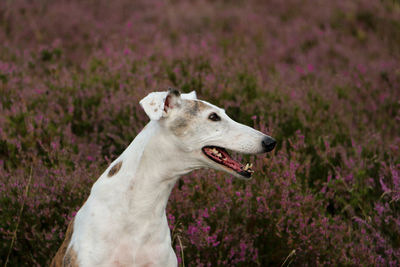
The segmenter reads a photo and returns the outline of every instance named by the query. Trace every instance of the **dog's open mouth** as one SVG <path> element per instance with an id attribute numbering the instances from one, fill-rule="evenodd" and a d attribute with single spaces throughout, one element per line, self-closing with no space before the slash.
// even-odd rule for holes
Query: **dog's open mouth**
<path id="1" fill-rule="evenodd" d="M 241 163 L 233 159 L 224 148 L 213 146 L 207 146 L 202 148 L 203 153 L 209 158 L 215 162 L 235 171 L 237 173 L 247 178 L 250 178 L 253 172 L 252 168 L 252 164 L 246 163 L 248 164 L 244 165 Z"/>

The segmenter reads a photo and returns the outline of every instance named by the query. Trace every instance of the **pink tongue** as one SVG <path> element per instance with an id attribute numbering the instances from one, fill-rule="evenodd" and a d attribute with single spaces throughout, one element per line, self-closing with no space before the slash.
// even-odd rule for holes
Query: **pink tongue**
<path id="1" fill-rule="evenodd" d="M 233 169 L 240 172 L 241 170 L 242 172 L 242 164 L 238 162 L 231 158 L 229 154 L 223 149 L 215 148 L 217 149 L 219 153 L 221 153 L 226 160 L 219 159 L 219 158 L 214 156 L 212 155 L 214 154 L 210 153 L 213 157 L 214 158 L 216 158 L 221 164 Z"/>
<path id="2" fill-rule="evenodd" d="M 235 170 L 240 172 L 241 170 L 241 164 L 237 162 L 230 158 L 228 158 L 225 162 L 224 160 L 224 165 L 225 165 Z"/>

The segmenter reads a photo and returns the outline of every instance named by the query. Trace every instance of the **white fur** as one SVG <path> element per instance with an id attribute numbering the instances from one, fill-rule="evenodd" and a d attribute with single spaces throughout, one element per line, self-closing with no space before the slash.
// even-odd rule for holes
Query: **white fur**
<path id="1" fill-rule="evenodd" d="M 140 104 L 147 114 L 151 120 L 158 120 L 167 114 L 164 111 L 164 104 L 168 93 L 167 91 L 165 92 L 153 92 L 151 93 L 140 101 Z M 192 92 L 185 94 L 181 94 L 181 99 L 193 100 L 197 99 L 196 91 L 192 91 Z"/>
<path id="2" fill-rule="evenodd" d="M 79 266 L 177 266 L 177 259 L 171 244 L 171 239 L 165 210 L 169 196 L 174 185 L 180 176 L 193 170 L 201 168 L 212 168 L 222 170 L 237 176 L 239 175 L 207 158 L 201 151 L 202 147 L 208 145 L 217 145 L 242 153 L 264 153 L 261 142 L 267 136 L 260 132 L 236 122 L 229 118 L 222 109 L 203 101 L 209 108 L 197 114 L 191 121 L 189 126 L 181 136 L 177 136 L 168 129 L 170 125 L 176 117 L 180 115 L 181 108 L 177 106 L 165 112 L 163 104 L 169 92 L 154 92 L 145 97 L 140 103 L 151 120 L 126 149 L 106 170 L 94 184 L 89 197 L 77 214 L 74 223 L 74 230 L 69 247 L 74 249 L 77 254 Z M 189 94 L 182 94 L 179 100 L 183 106 L 185 101 L 195 101 L 197 95 L 193 92 Z M 108 177 L 109 170 L 118 162 L 122 162 L 122 167 L 114 176 Z M 221 121 L 215 122 L 208 119 L 209 112 L 215 112 L 220 115 Z M 158 108 L 156 112 L 154 106 Z"/>

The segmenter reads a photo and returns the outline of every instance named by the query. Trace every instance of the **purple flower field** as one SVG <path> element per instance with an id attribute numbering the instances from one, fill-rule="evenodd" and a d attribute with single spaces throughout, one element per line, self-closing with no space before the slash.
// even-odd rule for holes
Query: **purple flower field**
<path id="1" fill-rule="evenodd" d="M 11 266 L 47 266 L 60 245 L 68 223 L 88 196 L 92 184 L 112 161 L 122 152 L 149 120 L 137 102 L 151 91 L 163 91 L 172 86 L 184 92 L 196 90 L 198 97 L 224 108 L 232 118 L 273 136 L 278 142 L 277 148 L 267 155 L 247 157 L 255 164 L 255 175 L 251 181 L 237 180 L 223 173 L 207 170 L 197 171 L 183 177 L 175 186 L 168 205 L 168 215 L 175 251 L 182 266 L 400 266 L 400 2 L 393 0 L 370 1 L 280 0 L 171 1 L 93 0 L 0 1 L 0 240 L 0 264 Z"/>

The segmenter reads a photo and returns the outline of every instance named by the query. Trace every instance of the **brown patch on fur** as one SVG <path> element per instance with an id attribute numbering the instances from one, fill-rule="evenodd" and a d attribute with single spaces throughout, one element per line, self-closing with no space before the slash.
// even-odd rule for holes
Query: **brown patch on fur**
<path id="1" fill-rule="evenodd" d="M 185 112 L 189 113 L 192 117 L 193 116 L 197 115 L 197 113 L 206 109 L 210 108 L 209 106 L 204 103 L 200 101 L 194 100 L 187 100 L 185 107 Z"/>
<path id="2" fill-rule="evenodd" d="M 172 132 L 176 134 L 178 136 L 182 135 L 183 131 L 184 132 L 188 125 L 187 121 L 189 120 L 184 117 L 180 117 L 176 119 L 175 119 L 171 127 Z"/>
<path id="3" fill-rule="evenodd" d="M 78 265 L 76 252 L 71 248 L 67 250 L 69 244 L 71 240 L 71 237 L 73 232 L 73 228 L 74 218 L 69 224 L 67 230 L 64 241 L 58 250 L 56 254 L 52 260 L 50 267 L 77 267 Z"/>
<path id="4" fill-rule="evenodd" d="M 181 96 L 180 95 L 180 92 L 177 90 L 173 88 L 169 88 L 169 94 L 172 94 L 176 96 L 177 97 Z"/>
<path id="5" fill-rule="evenodd" d="M 192 100 L 186 100 L 183 109 L 182 115 L 181 115 L 172 122 L 171 127 L 172 132 L 176 134 L 174 135 L 180 136 L 185 132 L 189 125 L 189 123 L 188 122 L 200 112 L 204 110 L 209 109 L 210 107 L 204 103 L 200 101 Z"/>
<path id="6" fill-rule="evenodd" d="M 122 165 L 122 161 L 119 162 L 112 167 L 109 171 L 107 176 L 110 177 L 116 174 L 120 169 Z"/>
<path id="7" fill-rule="evenodd" d="M 75 251 L 71 248 L 70 248 L 65 256 L 63 260 L 63 266 L 66 267 L 78 267 L 77 260 L 77 256 Z"/>

